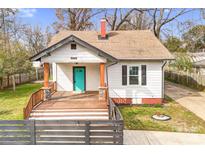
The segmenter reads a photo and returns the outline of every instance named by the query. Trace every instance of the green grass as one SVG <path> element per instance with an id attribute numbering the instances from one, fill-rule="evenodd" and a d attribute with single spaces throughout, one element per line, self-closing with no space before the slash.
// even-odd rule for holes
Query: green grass
<path id="1" fill-rule="evenodd" d="M 23 119 L 23 109 L 27 103 L 28 100 L 31 94 L 43 86 L 40 84 L 35 84 L 29 83 L 31 84 L 25 84 L 17 86 L 15 92 L 13 92 L 12 88 L 7 89 L 3 90 L 0 91 L 0 119 L 3 120 L 19 120 Z"/>
<path id="2" fill-rule="evenodd" d="M 195 133 L 205 133 L 205 121 L 204 121 L 198 117 L 193 113 L 183 107 L 179 104 L 170 99 L 170 98 L 166 97 L 166 103 L 165 105 L 149 106 L 148 105 L 142 106 L 120 106 L 119 108 L 122 114 L 124 119 L 125 129 L 138 130 L 144 130 L 163 131 L 184 132 Z M 172 119 L 168 121 L 157 121 L 152 119 L 151 116 L 156 113 L 159 113 L 168 115 L 172 117 Z"/>

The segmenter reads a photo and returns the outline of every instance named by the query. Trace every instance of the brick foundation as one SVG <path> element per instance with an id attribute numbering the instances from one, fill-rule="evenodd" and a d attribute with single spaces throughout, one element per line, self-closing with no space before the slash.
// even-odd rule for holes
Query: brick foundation
<path id="1" fill-rule="evenodd" d="M 142 104 L 162 104 L 163 103 L 163 99 L 161 98 L 142 98 Z"/>
<path id="2" fill-rule="evenodd" d="M 112 101 L 116 104 L 132 104 L 132 99 L 130 98 L 112 98 Z"/>
<path id="3" fill-rule="evenodd" d="M 143 104 L 162 104 L 163 102 L 163 98 L 143 98 L 141 99 L 142 103 Z M 116 104 L 120 104 L 118 105 L 123 104 L 132 104 L 132 98 L 112 98 L 112 101 Z"/>

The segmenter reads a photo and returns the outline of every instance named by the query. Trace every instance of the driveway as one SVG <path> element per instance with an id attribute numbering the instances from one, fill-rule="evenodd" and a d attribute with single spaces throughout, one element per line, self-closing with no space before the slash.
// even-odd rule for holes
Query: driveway
<path id="1" fill-rule="evenodd" d="M 194 144 L 196 145 L 201 144 L 205 144 L 205 134 L 199 134 L 183 133 L 167 132 L 149 131 L 130 130 L 124 130 L 124 144 L 129 145 L 181 145 Z"/>
<path id="2" fill-rule="evenodd" d="M 200 92 L 174 83 L 168 82 L 166 80 L 165 85 L 165 94 L 170 97 L 183 106 L 194 113 L 198 116 L 204 120 L 205 120 L 205 92 Z"/>

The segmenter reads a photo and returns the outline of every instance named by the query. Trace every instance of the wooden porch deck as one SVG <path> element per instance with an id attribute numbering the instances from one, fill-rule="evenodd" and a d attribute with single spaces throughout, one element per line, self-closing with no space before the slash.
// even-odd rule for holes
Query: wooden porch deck
<path id="1" fill-rule="evenodd" d="M 71 92 L 55 92 L 52 96 L 50 100 L 44 102 L 34 108 L 31 114 L 30 119 L 60 119 L 85 120 L 85 119 L 89 120 L 94 119 L 98 120 L 100 119 L 104 120 L 109 118 L 108 113 L 108 111 L 107 102 L 98 100 L 98 92 L 90 92 L 75 94 Z"/>

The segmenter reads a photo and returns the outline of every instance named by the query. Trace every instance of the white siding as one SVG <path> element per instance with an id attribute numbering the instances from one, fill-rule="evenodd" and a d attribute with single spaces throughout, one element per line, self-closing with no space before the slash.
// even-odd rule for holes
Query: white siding
<path id="1" fill-rule="evenodd" d="M 86 68 L 86 90 L 89 91 L 97 91 L 99 87 L 99 64 L 88 64 L 84 63 L 78 64 L 70 64 L 58 63 L 56 64 L 57 66 L 56 74 L 57 78 L 57 90 L 60 91 L 73 91 L 73 66 L 85 66 Z"/>
<path id="2" fill-rule="evenodd" d="M 78 44 L 77 45 L 77 49 L 75 50 L 71 50 L 70 45 L 71 44 L 66 44 L 52 52 L 50 56 L 44 57 L 42 58 L 42 62 L 57 63 L 77 63 L 75 62 L 82 63 L 94 63 L 107 62 L 105 61 L 107 60 L 102 57 L 98 56 L 96 52 L 90 50 Z M 78 58 L 76 59 L 71 59 L 73 58 Z"/>
<path id="3" fill-rule="evenodd" d="M 112 65 L 112 66 L 108 68 L 108 75 L 109 93 L 110 97 L 115 98 L 162 98 L 162 68 L 163 62 L 119 62 L 118 64 Z M 141 69 L 141 65 L 146 65 L 147 67 L 147 84 L 146 86 L 136 85 L 131 85 L 123 86 L 122 83 L 122 65 L 127 65 L 129 70 L 129 66 L 140 66 L 139 68 Z M 139 74 L 141 78 L 141 71 L 139 71 Z"/>
<path id="4" fill-rule="evenodd" d="M 52 63 L 52 73 L 53 81 L 56 81 L 56 77 L 57 79 L 56 74 L 56 66 L 57 68 L 56 63 Z"/>

